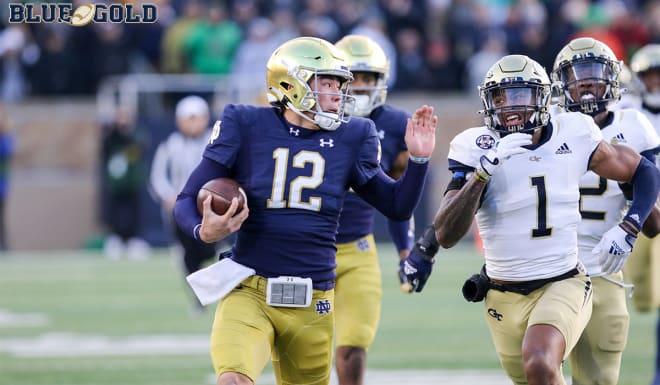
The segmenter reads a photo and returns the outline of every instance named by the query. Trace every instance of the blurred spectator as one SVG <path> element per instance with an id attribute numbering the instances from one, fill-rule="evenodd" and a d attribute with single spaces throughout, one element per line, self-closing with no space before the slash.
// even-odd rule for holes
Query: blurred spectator
<path id="1" fill-rule="evenodd" d="M 141 228 L 140 207 L 140 194 L 145 183 L 145 173 L 142 165 L 144 146 L 138 138 L 133 114 L 124 108 L 117 112 L 115 120 L 103 127 L 104 135 L 102 142 L 102 154 L 103 180 L 104 204 L 103 217 L 108 233 L 104 245 L 104 251 L 107 257 L 114 259 L 119 259 L 126 253 L 129 258 L 138 259 L 147 257 L 149 252 L 149 245 L 139 237 Z"/>
<path id="2" fill-rule="evenodd" d="M 10 166 L 14 151 L 14 139 L 9 127 L 9 122 L 6 108 L 0 104 L 0 252 L 9 250 L 6 227 L 6 205 L 9 188 Z"/>
<path id="3" fill-rule="evenodd" d="M 94 88 L 91 92 L 96 92 L 96 86 L 106 77 L 110 75 L 130 73 L 130 63 L 134 49 L 134 42 L 128 32 L 125 24 L 113 23 L 96 23 L 92 25 L 93 36 L 92 34 L 91 59 L 90 65 L 92 72 L 92 76 Z M 88 57 L 84 56 L 79 59 L 87 61 Z M 85 51 L 91 47 L 84 47 Z"/>
<path id="4" fill-rule="evenodd" d="M 27 93 L 27 84 L 24 66 L 33 64 L 39 56 L 39 50 L 35 45 L 28 42 L 28 32 L 25 26 L 12 26 L 0 31 L 0 101 L 9 102 L 19 102 Z"/>
<path id="5" fill-rule="evenodd" d="M 173 222 L 173 208 L 177 196 L 182 189 L 190 175 L 201 159 L 202 154 L 210 136 L 209 122 L 210 114 L 207 102 L 199 96 L 186 96 L 177 103 L 175 113 L 177 130 L 169 135 L 166 140 L 160 143 L 156 151 L 151 167 L 150 180 L 154 197 L 161 206 L 163 221 L 167 230 L 176 240 L 175 253 L 181 261 L 186 276 L 202 268 L 204 263 L 216 257 L 216 245 L 202 242 L 187 235 Z M 194 296 L 195 311 L 202 311 L 203 307 Z"/>
<path id="6" fill-rule="evenodd" d="M 232 68 L 232 74 L 237 75 L 242 86 L 248 90 L 262 90 L 265 83 L 266 75 L 266 64 L 271 54 L 278 46 L 287 40 L 280 40 L 280 36 L 275 33 L 273 24 L 268 18 L 257 18 L 250 23 L 247 35 L 247 39 L 242 42 L 238 49 Z M 257 92 L 261 94 L 264 92 Z"/>
<path id="7" fill-rule="evenodd" d="M 391 70 L 388 80 L 388 87 L 394 87 L 397 81 L 398 56 L 396 47 L 386 32 L 385 23 L 381 15 L 375 12 L 371 12 L 366 14 L 362 22 L 355 28 L 351 32 L 351 34 L 364 35 L 370 38 L 382 47 L 389 61 Z"/>
<path id="8" fill-rule="evenodd" d="M 160 68 L 162 72 L 169 73 L 181 73 L 185 72 L 188 66 L 185 53 L 185 41 L 191 30 L 195 25 L 199 23 L 206 10 L 204 4 L 197 0 L 191 0 L 186 2 L 182 6 L 182 16 L 166 29 L 162 40 Z"/>
<path id="9" fill-rule="evenodd" d="M 482 84 L 484 76 L 488 71 L 492 65 L 502 57 L 508 54 L 506 48 L 506 37 L 502 32 L 493 31 L 485 41 L 481 49 L 474 54 L 468 61 L 466 65 L 467 74 L 466 91 L 471 95 L 477 95 L 477 87 Z"/>
<path id="10" fill-rule="evenodd" d="M 420 32 L 415 28 L 405 28 L 398 31 L 395 40 L 398 58 L 397 61 L 397 80 L 394 89 L 399 90 L 411 90 L 422 89 L 427 86 L 431 76 L 425 60 L 424 44 Z"/>
<path id="11" fill-rule="evenodd" d="M 217 2 L 209 5 L 208 12 L 208 20 L 197 22 L 191 29 L 185 43 L 187 58 L 192 72 L 204 74 L 229 74 L 236 51 L 242 39 L 240 27 L 233 21 L 228 19 L 224 5 Z"/>
<path id="12" fill-rule="evenodd" d="M 451 54 L 451 48 L 447 39 L 443 36 L 434 36 L 429 42 L 426 49 L 426 60 L 429 70 L 432 75 L 430 78 L 426 88 L 432 91 L 449 90 L 457 90 L 461 89 L 461 77 L 460 67 Z"/>
<path id="13" fill-rule="evenodd" d="M 41 47 L 40 55 L 31 72 L 31 76 L 32 90 L 36 93 L 42 95 L 55 95 L 70 94 L 74 92 L 76 83 L 78 79 L 77 74 L 74 70 L 78 59 L 72 51 L 71 42 L 68 35 L 72 32 L 70 27 L 57 24 L 41 24 L 35 30 L 35 38 Z"/>

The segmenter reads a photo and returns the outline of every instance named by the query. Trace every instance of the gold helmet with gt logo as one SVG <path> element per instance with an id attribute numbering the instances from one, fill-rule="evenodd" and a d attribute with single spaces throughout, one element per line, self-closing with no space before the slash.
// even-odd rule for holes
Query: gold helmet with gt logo
<path id="1" fill-rule="evenodd" d="M 585 37 L 572 40 L 560 50 L 555 60 L 552 73 L 552 79 L 560 94 L 559 103 L 565 110 L 581 112 L 593 116 L 606 110 L 608 104 L 612 101 L 618 101 L 621 96 L 619 77 L 622 70 L 622 62 L 618 60 L 612 50 L 605 44 L 593 38 Z"/>
<path id="2" fill-rule="evenodd" d="M 550 119 L 549 109 L 551 94 L 551 84 L 547 73 L 539 63 L 524 55 L 508 55 L 499 60 L 489 69 L 479 90 L 484 109 L 480 112 L 485 114 L 485 124 L 488 128 L 497 132 L 500 137 L 515 132 L 530 133 L 536 129 L 546 125 Z"/>
<path id="3" fill-rule="evenodd" d="M 367 36 L 354 34 L 345 36 L 334 45 L 343 51 L 347 57 L 349 69 L 356 78 L 356 73 L 370 73 L 374 74 L 376 80 L 374 85 L 364 86 L 349 85 L 349 92 L 355 99 L 355 103 L 347 106 L 347 113 L 351 115 L 362 116 L 367 116 L 376 108 L 384 104 L 387 96 L 387 81 L 389 74 L 389 62 L 383 49 L 373 40 Z"/>
<path id="4" fill-rule="evenodd" d="M 348 96 L 347 92 L 348 84 L 353 78 L 343 53 L 332 44 L 320 38 L 306 37 L 298 37 L 284 43 L 275 50 L 267 62 L 267 96 L 271 104 L 278 104 L 293 111 L 300 116 L 326 130 L 336 130 L 342 122 L 348 121 L 344 117 L 344 110 Z M 319 76 L 329 76 L 336 77 L 342 84 L 339 94 L 342 100 L 338 111 L 323 111 L 318 101 L 318 97 L 321 93 L 310 88 L 310 83 L 318 80 Z M 312 113 L 312 119 L 305 112 Z"/>
<path id="5" fill-rule="evenodd" d="M 660 108 L 660 82 L 656 79 L 660 79 L 660 44 L 649 44 L 639 49 L 633 56 L 630 63 L 631 70 L 636 76 L 640 82 L 641 93 L 643 101 L 647 106 L 654 108 Z"/>

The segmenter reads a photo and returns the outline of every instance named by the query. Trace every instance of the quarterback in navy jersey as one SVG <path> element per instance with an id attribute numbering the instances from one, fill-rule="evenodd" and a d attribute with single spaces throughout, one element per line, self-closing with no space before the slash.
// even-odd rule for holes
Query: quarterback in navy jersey
<path id="1" fill-rule="evenodd" d="M 237 231 L 231 262 L 255 272 L 232 289 L 217 306 L 211 338 L 211 354 L 219 385 L 232 384 L 254 384 L 271 357 L 278 384 L 328 384 L 331 361 L 334 319 L 335 237 L 339 217 L 347 190 L 351 188 L 376 208 L 392 218 L 403 220 L 410 218 L 420 198 L 427 172 L 429 158 L 434 148 L 437 119 L 431 107 L 422 106 L 408 122 L 405 137 L 411 156 L 404 174 L 397 182 L 387 176 L 379 166 L 381 150 L 373 121 L 355 117 L 349 120 L 344 117 L 347 84 L 352 78 L 342 52 L 326 41 L 318 38 L 301 37 L 290 40 L 276 49 L 267 63 L 268 96 L 274 107 L 228 105 L 216 125 L 202 160 L 189 179 L 175 203 L 175 216 L 180 227 L 201 241 L 213 242 Z M 221 216 L 212 212 L 209 198 L 205 201 L 202 217 L 196 209 L 196 194 L 205 182 L 218 177 L 231 177 L 241 185 L 247 196 L 247 206 L 237 214 L 238 200 L 234 199 L 228 211 Z"/>
<path id="2" fill-rule="evenodd" d="M 366 364 L 366 352 L 374 340 L 381 314 L 382 287 L 380 265 L 374 235 L 375 208 L 353 192 L 348 192 L 340 218 L 337 239 L 337 258 L 335 297 L 335 336 L 336 344 L 335 363 L 339 385 L 362 385 Z M 334 45 L 345 53 L 354 79 L 349 85 L 348 91 L 352 98 L 346 108 L 347 115 L 370 118 L 375 124 L 381 146 L 380 167 L 390 176 L 396 179 L 400 177 L 406 166 L 408 154 L 404 138 L 407 120 L 411 116 L 406 112 L 385 104 L 387 93 L 387 80 L 389 69 L 389 62 L 382 48 L 369 37 L 361 35 L 346 35 Z M 412 220 L 399 221 L 388 219 L 388 228 L 401 260 L 407 256 L 413 240 Z"/>

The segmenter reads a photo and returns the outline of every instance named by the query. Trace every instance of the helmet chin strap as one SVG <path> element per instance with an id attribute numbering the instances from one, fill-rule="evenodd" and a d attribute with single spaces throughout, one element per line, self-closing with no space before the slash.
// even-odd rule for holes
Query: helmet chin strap
<path id="1" fill-rule="evenodd" d="M 339 115 L 334 113 L 323 113 L 323 115 L 316 113 L 314 117 L 314 122 L 321 128 L 328 131 L 335 131 L 341 125 L 341 121 L 339 119 Z"/>
<path id="2" fill-rule="evenodd" d="M 291 102 L 287 102 L 287 107 L 295 113 L 306 120 L 313 123 L 317 125 L 322 129 L 329 131 L 334 131 L 341 125 L 341 121 L 339 119 L 339 115 L 334 113 L 320 112 L 315 112 L 313 119 L 306 115 L 301 111 L 293 106 Z"/>

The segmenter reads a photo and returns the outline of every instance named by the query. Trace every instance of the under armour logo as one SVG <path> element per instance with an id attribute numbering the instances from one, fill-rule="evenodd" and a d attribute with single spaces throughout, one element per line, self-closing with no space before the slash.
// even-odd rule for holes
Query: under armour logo
<path id="1" fill-rule="evenodd" d="M 320 145 L 321 147 L 325 147 L 327 146 L 331 148 L 334 147 L 334 139 L 329 139 L 326 141 L 323 140 L 325 139 L 320 139 Z"/>
<path id="2" fill-rule="evenodd" d="M 291 134 L 295 136 L 299 136 L 300 132 L 300 130 L 299 129 L 295 129 L 292 127 L 290 127 L 289 132 Z"/>
<path id="3" fill-rule="evenodd" d="M 501 321 L 503 317 L 503 315 L 499 313 L 494 309 L 493 308 L 489 308 L 488 311 L 487 311 L 490 316 L 498 320 L 499 321 Z"/>
<path id="4" fill-rule="evenodd" d="M 331 310 L 331 305 L 329 300 L 325 299 L 326 300 L 318 300 L 316 303 L 316 312 L 319 314 L 329 314 Z"/>
<path id="5" fill-rule="evenodd" d="M 385 131 L 383 130 L 379 130 L 378 129 L 377 134 L 380 140 L 383 140 L 385 137 Z"/>

